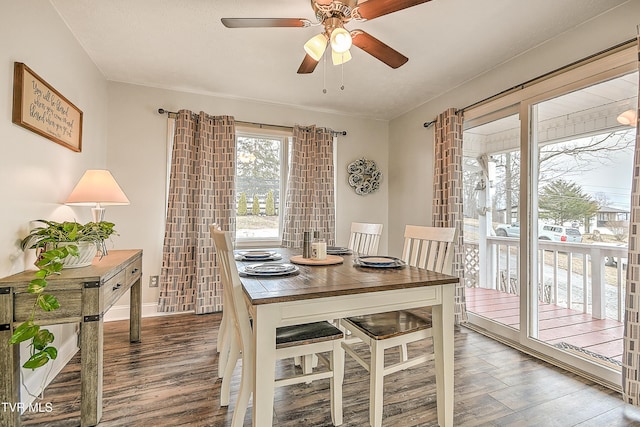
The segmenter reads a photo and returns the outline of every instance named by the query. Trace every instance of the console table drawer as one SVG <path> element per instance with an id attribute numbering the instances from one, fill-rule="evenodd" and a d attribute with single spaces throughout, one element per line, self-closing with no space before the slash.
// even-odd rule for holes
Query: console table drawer
<path id="1" fill-rule="evenodd" d="M 125 280 L 128 286 L 140 278 L 142 273 L 142 257 L 140 256 L 132 262 L 125 268 L 126 272 L 126 276 Z"/>
<path id="2" fill-rule="evenodd" d="M 104 304 L 104 311 L 106 312 L 129 288 L 128 282 L 126 280 L 126 271 L 122 270 L 113 277 L 107 281 L 103 284 Z"/>
<path id="3" fill-rule="evenodd" d="M 79 321 L 82 315 L 82 294 L 75 290 L 61 290 L 55 289 L 55 285 L 47 287 L 46 293 L 55 296 L 58 300 L 60 304 L 60 308 L 56 310 L 48 312 L 38 309 L 35 310 L 35 320 L 42 324 L 58 323 L 61 319 L 64 321 Z M 27 321 L 31 313 L 36 296 L 29 293 L 16 293 L 14 296 L 14 322 L 22 322 Z"/>

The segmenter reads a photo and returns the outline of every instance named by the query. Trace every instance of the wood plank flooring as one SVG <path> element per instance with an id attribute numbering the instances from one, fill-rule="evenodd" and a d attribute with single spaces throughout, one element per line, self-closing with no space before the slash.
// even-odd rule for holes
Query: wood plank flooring
<path id="1" fill-rule="evenodd" d="M 609 319 L 595 319 L 588 314 L 546 303 L 539 303 L 539 339 L 551 345 L 562 343 L 570 344 L 618 361 L 622 361 L 624 327 L 622 323 Z M 480 288 L 466 288 L 466 294 L 467 310 L 519 330 L 519 296 L 500 292 L 495 290 Z"/>
<path id="2" fill-rule="evenodd" d="M 182 314 L 143 319 L 142 343 L 128 343 L 128 322 L 105 323 L 104 382 L 104 411 L 99 427 L 167 426 L 222 427 L 230 424 L 240 369 L 236 368 L 232 389 L 232 405 L 228 408 L 219 408 L 220 381 L 217 377 L 217 356 L 214 345 L 221 315 Z M 621 426 L 640 426 L 640 409 L 624 405 L 619 394 L 512 349 L 463 327 L 456 330 L 455 345 L 455 426 L 578 426 L 582 427 Z M 431 365 L 425 365 L 391 375 L 385 379 L 384 427 L 437 426 L 434 375 Z M 274 425 L 279 427 L 330 426 L 329 390 L 328 379 L 311 383 L 280 388 L 275 392 Z M 79 425 L 79 357 L 77 354 L 46 390 L 41 403 L 52 402 L 52 413 L 25 413 L 22 418 L 23 426 L 63 427 Z M 368 426 L 368 383 L 366 371 L 347 356 L 344 390 L 344 427 Z M 277 368 L 282 371 L 297 369 L 289 362 L 284 360 Z M 251 425 L 250 409 L 244 425 Z"/>

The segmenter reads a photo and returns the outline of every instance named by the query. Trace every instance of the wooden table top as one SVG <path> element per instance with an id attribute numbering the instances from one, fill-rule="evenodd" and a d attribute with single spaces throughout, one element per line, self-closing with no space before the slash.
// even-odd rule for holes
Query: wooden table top
<path id="1" fill-rule="evenodd" d="M 353 265 L 354 256 L 348 255 L 341 255 L 345 258 L 342 264 L 323 266 L 299 265 L 299 273 L 290 276 L 270 277 L 241 277 L 245 292 L 252 305 L 256 305 L 327 297 L 408 288 L 458 283 L 459 278 L 452 276 L 409 266 L 391 269 L 359 267 Z M 291 256 L 300 254 L 300 250 L 281 248 L 269 249 L 274 250 L 282 255 L 282 260 L 271 262 L 283 262 L 288 263 Z M 255 264 L 258 262 L 237 261 L 238 266 Z"/>

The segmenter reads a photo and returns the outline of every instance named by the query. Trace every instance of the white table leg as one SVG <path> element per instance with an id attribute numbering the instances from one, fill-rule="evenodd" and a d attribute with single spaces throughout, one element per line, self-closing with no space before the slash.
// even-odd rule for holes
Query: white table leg
<path id="1" fill-rule="evenodd" d="M 437 395 L 437 406 L 438 422 L 441 427 L 453 427 L 454 388 L 454 285 L 442 285 L 442 305 L 434 305 L 432 309 L 433 335 L 435 356 Z"/>
<path id="2" fill-rule="evenodd" d="M 252 414 L 253 426 L 268 427 L 272 426 L 273 414 L 274 393 L 276 350 L 275 344 L 276 328 L 279 318 L 276 311 L 266 305 L 255 307 L 253 311 L 253 334 L 255 354 L 254 363 L 254 369 L 253 410 Z"/>

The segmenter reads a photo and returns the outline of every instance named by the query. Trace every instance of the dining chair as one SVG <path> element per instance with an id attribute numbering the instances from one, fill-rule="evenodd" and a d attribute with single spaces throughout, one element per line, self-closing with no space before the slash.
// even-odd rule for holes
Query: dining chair
<path id="1" fill-rule="evenodd" d="M 370 373 L 370 390 L 369 413 L 371 427 L 378 427 L 382 425 L 384 376 L 403 370 L 434 359 L 433 352 L 427 353 L 421 348 L 422 353 L 409 359 L 407 351 L 407 344 L 426 339 L 432 338 L 432 326 L 430 317 L 423 317 L 409 311 L 403 310 L 345 318 L 340 320 L 340 325 L 352 338 L 342 343 L 345 351 Z M 404 234 L 404 246 L 402 259 L 409 265 L 451 275 L 453 264 L 453 246 L 458 234 L 455 228 L 442 228 L 407 225 Z M 399 347 L 399 361 L 388 366 L 384 364 L 385 349 Z M 363 342 L 368 345 L 370 353 L 369 362 L 356 351 L 353 338 L 357 338 L 356 342 Z"/>
<path id="2" fill-rule="evenodd" d="M 348 247 L 350 249 L 355 253 L 361 255 L 377 255 L 380 238 L 381 234 L 382 234 L 383 224 L 364 223 L 354 222 L 351 224 L 350 237 Z"/>
<path id="3" fill-rule="evenodd" d="M 224 393 L 228 393 L 228 385 L 233 371 L 238 360 L 242 359 L 240 387 L 232 419 L 232 427 L 240 427 L 243 423 L 254 382 L 254 356 L 252 330 L 249 313 L 233 252 L 230 234 L 211 225 L 210 229 L 216 250 L 218 264 L 221 268 L 221 278 L 229 296 L 224 302 L 231 314 L 230 320 L 235 333 L 230 333 L 230 351 L 223 378 Z M 276 358 L 281 359 L 310 354 L 317 354 L 327 370 L 299 374 L 288 377 L 278 378 L 274 381 L 274 387 L 278 387 L 329 378 L 330 382 L 330 393 L 331 415 L 333 425 L 337 426 L 343 423 L 342 398 L 342 386 L 344 374 L 344 351 L 341 345 L 343 335 L 342 331 L 326 321 L 276 328 Z M 328 352 L 329 358 L 323 355 Z"/>

